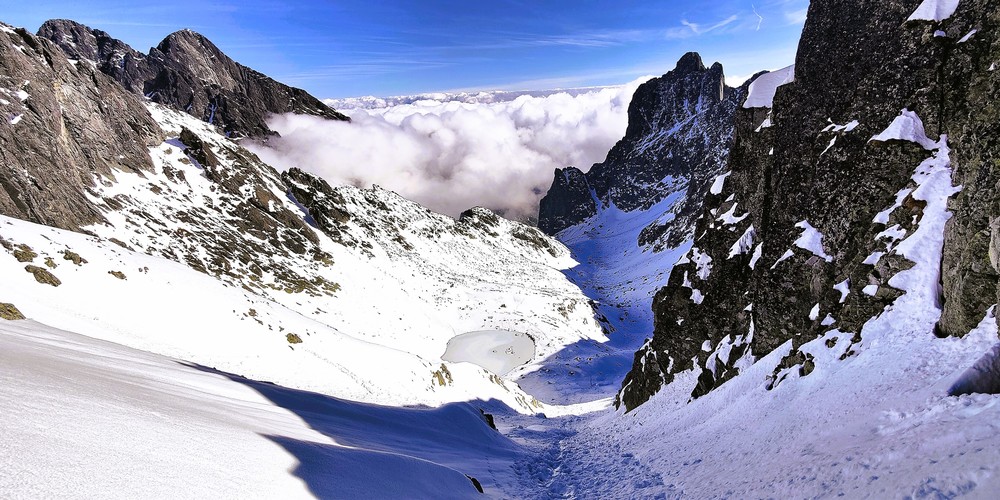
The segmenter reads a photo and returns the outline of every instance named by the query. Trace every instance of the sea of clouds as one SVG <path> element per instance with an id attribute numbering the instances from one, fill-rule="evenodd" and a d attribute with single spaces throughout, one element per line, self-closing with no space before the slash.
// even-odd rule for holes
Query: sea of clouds
<path id="1" fill-rule="evenodd" d="M 473 206 L 484 206 L 515 220 L 532 220 L 537 214 L 538 202 L 550 186 L 554 169 L 573 165 L 586 171 L 595 163 L 603 161 L 611 147 L 624 136 L 627 125 L 627 110 L 631 97 L 644 78 L 619 87 L 523 95 L 504 93 L 470 99 L 467 94 L 435 95 L 434 99 L 391 101 L 385 107 L 373 109 L 340 109 L 351 117 L 351 122 L 334 122 L 303 115 L 281 115 L 273 117 L 268 125 L 282 136 L 251 147 L 263 160 L 281 170 L 296 167 L 324 178 L 333 185 L 382 186 L 438 212 L 454 216 Z M 364 106 L 372 107 L 370 98 Z"/>

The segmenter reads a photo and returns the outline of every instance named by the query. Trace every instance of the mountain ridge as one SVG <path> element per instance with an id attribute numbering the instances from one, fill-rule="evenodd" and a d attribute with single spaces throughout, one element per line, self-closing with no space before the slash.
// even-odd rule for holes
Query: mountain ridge
<path id="1" fill-rule="evenodd" d="M 70 59 L 89 61 L 132 92 L 183 111 L 219 126 L 230 136 L 264 138 L 275 133 L 267 127 L 266 120 L 270 114 L 292 113 L 313 115 L 333 120 L 350 120 L 346 116 L 334 110 L 303 90 L 282 84 L 231 59 L 203 35 L 188 29 L 179 30 L 166 36 L 159 44 L 144 55 L 106 33 L 69 20 L 48 20 L 39 29 L 37 34 L 56 43 Z"/>

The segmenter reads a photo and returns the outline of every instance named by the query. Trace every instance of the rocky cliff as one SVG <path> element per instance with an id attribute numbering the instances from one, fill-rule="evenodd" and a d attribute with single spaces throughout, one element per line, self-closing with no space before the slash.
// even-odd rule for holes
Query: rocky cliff
<path id="1" fill-rule="evenodd" d="M 760 78 L 736 115 L 736 135 L 726 174 L 707 197 L 696 226 L 694 247 L 673 269 L 669 282 L 654 298 L 655 328 L 653 337 L 637 354 L 616 403 L 635 409 L 683 370 L 701 372 L 692 396 L 705 394 L 788 341 L 792 348 L 775 369 L 769 385 L 776 385 L 793 370 L 805 377 L 816 367 L 812 355 L 798 350 L 805 342 L 825 336 L 829 347 L 847 342 L 841 359 L 849 358 L 863 341 L 866 323 L 894 303 L 906 287 L 905 279 L 892 279 L 920 258 L 940 262 L 937 299 L 941 312 L 937 330 L 940 335 L 962 335 L 976 325 L 996 299 L 997 275 L 989 264 L 990 223 L 998 216 L 996 185 L 998 109 L 992 99 L 1000 79 L 994 70 L 1000 55 L 997 32 L 998 14 L 988 1 L 962 0 L 953 13 L 949 3 L 916 0 L 854 4 L 823 0 L 811 2 L 794 67 L 783 78 Z M 948 198 L 949 213 L 936 205 Z"/>
<path id="2" fill-rule="evenodd" d="M 0 170 L 0 213 L 65 229 L 75 229 L 104 219 L 88 196 L 97 176 L 112 177 L 115 170 L 142 172 L 153 168 L 148 147 L 162 141 L 163 134 L 140 100 L 120 87 L 117 83 L 89 65 L 70 63 L 54 43 L 21 30 L 0 23 Z"/>
<path id="3" fill-rule="evenodd" d="M 673 70 L 640 86 L 635 93 L 628 109 L 629 124 L 624 138 L 615 145 L 604 162 L 596 164 L 586 173 L 572 167 L 557 170 L 552 186 L 540 203 L 539 228 L 551 235 L 582 222 L 605 208 L 614 207 L 627 212 L 646 210 L 675 192 L 687 192 L 685 200 L 673 207 L 677 222 L 649 227 L 642 237 L 649 242 L 663 238 L 665 246 L 673 247 L 689 237 L 693 219 L 700 211 L 700 194 L 724 167 L 732 137 L 732 116 L 746 92 L 725 86 L 722 64 L 717 63 L 706 69 L 698 53 L 688 53 L 681 58 Z"/>
<path id="4" fill-rule="evenodd" d="M 293 113 L 313 115 L 335 120 L 348 119 L 303 90 L 287 86 L 232 60 L 204 36 L 189 30 L 178 31 L 169 35 L 146 56 L 104 32 L 67 20 L 49 20 L 40 27 L 38 35 L 53 41 L 73 60 L 88 62 L 116 80 L 127 89 L 147 97 L 153 101 L 181 110 L 219 127 L 230 137 L 263 137 L 273 133 L 265 124 L 269 114 Z"/>

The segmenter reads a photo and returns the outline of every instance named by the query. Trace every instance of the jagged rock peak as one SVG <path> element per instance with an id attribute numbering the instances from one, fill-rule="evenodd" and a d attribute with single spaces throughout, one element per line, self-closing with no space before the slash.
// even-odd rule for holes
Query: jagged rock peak
<path id="1" fill-rule="evenodd" d="M 39 29 L 38 36 L 51 40 L 63 51 L 70 60 L 89 61 L 102 72 L 110 76 L 131 92 L 142 95 L 145 81 L 153 76 L 146 59 L 146 55 L 139 52 L 123 42 L 112 37 L 106 32 L 88 27 L 75 21 L 60 19 L 46 21 Z"/>
<path id="2" fill-rule="evenodd" d="M 679 59 L 674 70 L 676 72 L 686 73 L 696 71 L 705 71 L 706 68 L 700 55 L 698 52 L 688 52 Z"/>
<path id="3" fill-rule="evenodd" d="M 658 247 L 673 246 L 687 238 L 691 224 L 689 218 L 699 211 L 701 197 L 711 179 L 721 173 L 732 138 L 734 112 L 746 91 L 746 84 L 739 89 L 726 87 L 723 66 L 717 62 L 707 69 L 698 53 L 691 51 L 680 58 L 674 69 L 639 86 L 629 104 L 627 133 L 612 149 L 604 162 L 596 164 L 585 174 L 573 167 L 556 170 L 552 186 L 540 203 L 539 228 L 551 235 L 584 221 L 608 207 L 613 206 L 627 212 L 649 209 L 671 194 L 683 192 L 683 201 L 671 208 L 678 217 L 671 227 L 656 227 L 645 233 L 644 243 L 652 243 Z"/>
<path id="4" fill-rule="evenodd" d="M 106 33 L 69 20 L 51 20 L 43 24 L 38 35 L 53 40 L 70 59 L 93 61 L 96 67 L 116 80 L 127 89 L 157 102 L 187 113 L 218 126 L 228 135 L 235 137 L 264 137 L 275 134 L 266 126 L 267 115 L 287 113 L 306 114 L 333 120 L 349 120 L 346 116 L 333 110 L 305 91 L 282 84 L 231 59 L 206 37 L 189 29 L 180 30 L 170 34 L 145 56 L 121 41 L 113 38 Z"/>
<path id="5" fill-rule="evenodd" d="M 168 35 L 157 45 L 156 49 L 165 54 L 177 57 L 175 54 L 184 53 L 198 54 L 204 56 L 224 56 L 228 58 L 213 42 L 205 36 L 191 29 L 183 29 L 174 32 Z"/>

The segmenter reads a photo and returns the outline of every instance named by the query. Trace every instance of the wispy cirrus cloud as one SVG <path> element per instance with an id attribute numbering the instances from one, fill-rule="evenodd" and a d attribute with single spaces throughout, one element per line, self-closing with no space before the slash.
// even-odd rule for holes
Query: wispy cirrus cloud
<path id="1" fill-rule="evenodd" d="M 709 25 L 693 22 L 683 19 L 680 22 L 682 26 L 671 28 L 667 30 L 666 35 L 667 39 L 673 39 L 688 38 L 701 35 L 724 28 L 739 20 L 739 16 L 734 14 L 722 20 Z"/>

